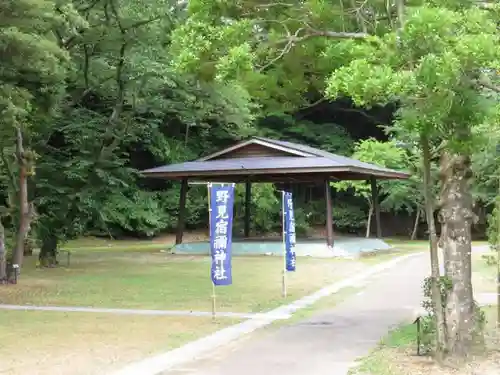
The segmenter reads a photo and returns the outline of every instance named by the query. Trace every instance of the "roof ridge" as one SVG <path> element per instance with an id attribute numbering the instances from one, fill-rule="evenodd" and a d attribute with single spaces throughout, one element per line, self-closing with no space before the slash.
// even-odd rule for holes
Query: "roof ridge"
<path id="1" fill-rule="evenodd" d="M 305 152 L 317 157 L 325 157 L 325 155 L 320 155 L 323 151 L 307 145 L 304 145 L 289 141 L 282 141 L 264 137 L 254 136 L 254 139 L 270 143 L 276 146 L 285 146 L 292 149 L 296 151 Z M 331 154 L 333 157 L 337 155 Z"/>
<path id="2" fill-rule="evenodd" d="M 336 154 L 314 147 L 304 144 L 288 141 L 281 141 L 268 138 L 260 137 L 255 137 L 261 140 L 266 141 L 275 145 L 280 146 L 285 146 L 294 149 L 294 150 L 309 153 L 314 156 L 326 158 L 334 160 L 338 157 L 342 157 L 352 159 L 346 156 Z"/>

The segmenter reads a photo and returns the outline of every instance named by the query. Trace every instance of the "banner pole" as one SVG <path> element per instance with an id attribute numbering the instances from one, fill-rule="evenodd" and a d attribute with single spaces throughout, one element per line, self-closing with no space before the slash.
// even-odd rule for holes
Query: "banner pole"
<path id="1" fill-rule="evenodd" d="M 283 259 L 282 280 L 282 297 L 285 298 L 287 297 L 286 268 L 286 230 L 285 209 L 285 192 L 283 189 L 282 194 L 282 217 L 283 239 Z"/>
<path id="2" fill-rule="evenodd" d="M 216 316 L 216 294 L 215 285 L 212 279 L 212 271 L 210 271 L 210 276 L 212 287 L 212 318 L 215 322 Z M 212 183 L 208 183 L 207 186 L 208 196 L 208 200 L 209 222 L 209 232 L 210 234 L 211 222 L 211 191 Z M 212 261 L 212 257 L 211 244 L 209 244 L 209 254 L 211 258 L 211 262 Z"/>
<path id="3" fill-rule="evenodd" d="M 207 190 L 208 204 L 209 222 L 209 235 L 210 237 L 211 223 L 211 189 L 212 183 L 208 182 L 210 183 L 207 183 Z M 208 255 L 211 256 L 212 256 L 211 249 L 211 244 L 209 241 Z"/>
<path id="4" fill-rule="evenodd" d="M 216 319 L 216 292 L 215 285 L 212 281 L 212 320 L 215 321 Z"/>

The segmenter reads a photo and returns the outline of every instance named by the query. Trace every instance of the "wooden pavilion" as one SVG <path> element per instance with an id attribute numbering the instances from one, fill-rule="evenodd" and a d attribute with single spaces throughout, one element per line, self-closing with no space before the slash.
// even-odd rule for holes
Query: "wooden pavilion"
<path id="1" fill-rule="evenodd" d="M 206 181 L 234 183 L 246 183 L 244 236 L 249 238 L 250 232 L 250 217 L 251 187 L 252 183 L 267 182 L 291 184 L 296 183 L 312 183 L 324 185 L 326 209 L 326 223 L 327 245 L 333 248 L 333 225 L 332 204 L 330 182 L 337 180 L 366 180 L 371 182 L 377 237 L 381 238 L 380 212 L 376 179 L 406 179 L 410 175 L 403 172 L 392 170 L 334 154 L 304 145 L 260 137 L 254 137 L 194 161 L 163 166 L 143 171 L 142 174 L 147 177 L 170 179 L 181 181 L 178 223 L 176 237 L 176 244 L 182 244 L 184 227 L 186 198 L 189 182 L 200 181 Z"/>

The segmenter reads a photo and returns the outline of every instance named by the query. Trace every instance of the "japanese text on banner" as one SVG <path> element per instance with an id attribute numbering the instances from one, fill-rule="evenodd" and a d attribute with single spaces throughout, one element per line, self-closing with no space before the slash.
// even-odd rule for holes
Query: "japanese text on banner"
<path id="1" fill-rule="evenodd" d="M 295 223 L 292 193 L 290 192 L 283 192 L 283 204 L 284 226 L 285 255 L 286 259 L 286 271 L 296 271 L 296 259 L 295 246 L 296 242 Z"/>
<path id="2" fill-rule="evenodd" d="M 234 195 L 234 184 L 225 186 L 217 186 L 215 185 L 209 186 L 210 204 L 210 241 L 212 262 L 211 263 L 211 277 L 214 285 L 232 285 L 232 266 L 231 262 L 232 230 Z"/>

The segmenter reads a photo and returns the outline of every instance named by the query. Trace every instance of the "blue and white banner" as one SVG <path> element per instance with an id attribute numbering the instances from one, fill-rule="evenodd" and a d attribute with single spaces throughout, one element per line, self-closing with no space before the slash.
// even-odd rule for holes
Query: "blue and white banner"
<path id="1" fill-rule="evenodd" d="M 213 284 L 217 286 L 232 285 L 232 268 L 231 259 L 233 210 L 234 198 L 234 184 L 222 185 L 213 185 L 209 184 L 209 193 L 210 236 L 211 256 L 211 276 Z"/>
<path id="2" fill-rule="evenodd" d="M 286 271 L 296 271 L 296 258 L 295 247 L 296 241 L 295 226 L 295 222 L 293 206 L 293 202 L 292 193 L 283 191 L 283 229 L 285 249 L 285 253 Z"/>

